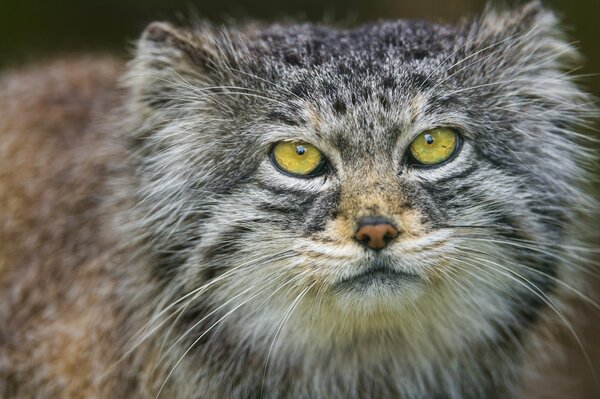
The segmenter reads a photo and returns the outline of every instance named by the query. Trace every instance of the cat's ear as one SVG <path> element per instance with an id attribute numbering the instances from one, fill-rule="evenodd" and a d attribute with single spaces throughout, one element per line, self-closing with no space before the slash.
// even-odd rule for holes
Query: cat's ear
<path id="1" fill-rule="evenodd" d="M 182 90 L 186 88 L 199 88 L 207 86 L 216 85 L 222 77 L 222 71 L 227 69 L 229 62 L 226 52 L 219 48 L 214 30 L 209 26 L 198 26 L 192 29 L 178 28 L 168 23 L 162 22 L 153 22 L 146 28 L 136 47 L 134 59 L 130 64 L 125 83 L 131 90 L 135 102 L 139 105 L 148 109 L 157 109 L 176 101 L 183 96 Z"/>
<path id="2" fill-rule="evenodd" d="M 497 55 L 504 57 L 503 63 L 523 63 L 536 64 L 540 67 L 555 65 L 554 61 L 559 60 L 560 62 L 579 61 L 577 52 L 566 39 L 555 13 L 543 6 L 541 1 L 536 0 L 516 8 L 507 10 L 501 10 L 489 5 L 481 17 L 475 22 L 475 26 L 469 39 L 473 41 L 475 49 L 486 49 L 481 52 L 496 51 Z"/>
<path id="3" fill-rule="evenodd" d="M 574 103 L 581 92 L 575 89 L 570 77 L 566 72 L 581 64 L 581 57 L 576 48 L 567 40 L 556 15 L 545 7 L 538 1 L 534 1 L 512 10 L 501 10 L 490 7 L 478 18 L 466 24 L 465 34 L 463 43 L 457 43 L 456 58 L 457 68 L 464 68 L 467 79 L 472 78 L 473 86 L 484 83 L 491 89 L 498 90 L 503 89 L 505 93 L 519 94 L 528 98 L 542 98 Z M 465 65 L 473 66 L 466 69 Z"/>
<path id="4" fill-rule="evenodd" d="M 505 9 L 499 8 L 492 3 L 488 3 L 480 21 L 480 24 L 483 31 L 491 35 L 495 34 L 499 35 L 512 34 L 529 31 L 532 29 L 549 30 L 557 29 L 557 20 L 554 13 L 544 7 L 541 1 L 536 0 L 512 9 Z"/>

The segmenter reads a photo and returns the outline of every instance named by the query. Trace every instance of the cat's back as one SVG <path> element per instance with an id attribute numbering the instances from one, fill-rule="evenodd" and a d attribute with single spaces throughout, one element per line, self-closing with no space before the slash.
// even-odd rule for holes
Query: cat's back
<path id="1" fill-rule="evenodd" d="M 113 324 L 114 314 L 103 297 L 109 294 L 114 284 L 108 271 L 106 250 L 101 237 L 106 234 L 103 205 L 107 196 L 106 186 L 115 155 L 110 149 L 111 134 L 104 121 L 117 111 L 119 99 L 118 79 L 122 66 L 119 62 L 108 58 L 82 58 L 48 62 L 0 74 L 0 395 L 21 397 L 27 393 L 14 391 L 10 386 L 20 386 L 23 379 L 34 379 L 41 385 L 48 381 L 46 394 L 66 397 L 91 394 L 92 380 L 94 364 L 107 353 L 100 339 L 95 348 L 78 348 L 78 339 L 71 334 L 97 333 L 97 320 L 102 320 L 107 328 Z M 81 381 L 64 380 L 61 375 L 75 372 L 83 377 Z M 45 369 L 35 364 L 54 364 L 53 369 Z"/>

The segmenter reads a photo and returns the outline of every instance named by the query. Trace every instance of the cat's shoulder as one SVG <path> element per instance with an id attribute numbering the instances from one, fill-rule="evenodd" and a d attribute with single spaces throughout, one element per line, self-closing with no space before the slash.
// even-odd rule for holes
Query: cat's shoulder
<path id="1" fill-rule="evenodd" d="M 0 73 L 0 240 L 4 245 L 0 245 L 0 278 L 9 264 L 14 268 L 25 262 L 26 254 L 38 252 L 40 248 L 58 246 L 62 235 L 68 236 L 68 230 L 82 229 L 85 221 L 82 215 L 89 215 L 107 172 L 109 157 L 110 130 L 103 121 L 118 111 L 121 96 L 118 81 L 124 65 L 116 59 L 107 57 L 80 57 L 59 59 L 24 66 Z"/>

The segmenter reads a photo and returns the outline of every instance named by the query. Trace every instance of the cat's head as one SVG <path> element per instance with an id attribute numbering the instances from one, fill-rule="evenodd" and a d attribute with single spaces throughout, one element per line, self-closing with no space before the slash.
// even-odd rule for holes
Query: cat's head
<path id="1" fill-rule="evenodd" d="M 248 341 L 270 343 L 278 331 L 285 337 L 325 347 L 333 343 L 426 340 L 432 349 L 477 340 L 513 340 L 551 306 L 549 299 L 573 270 L 565 261 L 565 245 L 583 195 L 575 183 L 583 174 L 578 158 L 585 156 L 574 129 L 587 118 L 588 100 L 564 72 L 578 58 L 575 50 L 563 39 L 554 16 L 535 3 L 510 12 L 487 11 L 482 17 L 454 26 L 415 21 L 381 22 L 347 30 L 314 25 L 251 25 L 239 30 L 202 25 L 183 30 L 164 23 L 151 24 L 140 41 L 126 81 L 130 88 L 131 148 L 139 179 L 139 197 L 135 223 L 151 255 L 153 276 L 170 296 L 164 303 L 184 312 L 188 337 L 196 338 L 208 330 L 229 329 Z"/>

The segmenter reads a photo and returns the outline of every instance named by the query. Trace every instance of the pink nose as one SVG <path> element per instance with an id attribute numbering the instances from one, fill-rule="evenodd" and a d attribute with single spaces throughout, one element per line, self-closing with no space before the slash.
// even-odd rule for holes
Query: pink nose
<path id="1" fill-rule="evenodd" d="M 359 223 L 359 227 L 355 235 L 355 239 L 364 245 L 374 250 L 378 250 L 382 249 L 393 239 L 398 236 L 399 232 L 387 219 L 379 217 L 371 217 L 362 219 Z"/>

